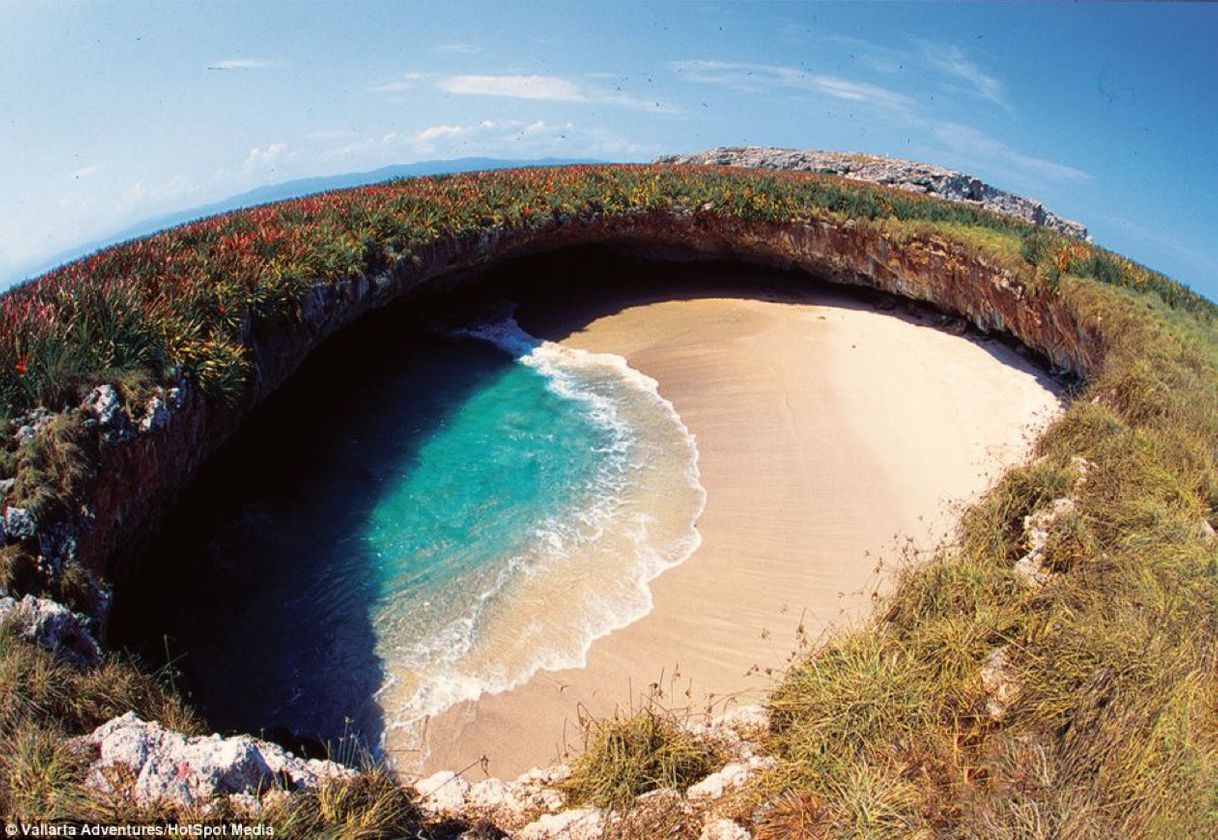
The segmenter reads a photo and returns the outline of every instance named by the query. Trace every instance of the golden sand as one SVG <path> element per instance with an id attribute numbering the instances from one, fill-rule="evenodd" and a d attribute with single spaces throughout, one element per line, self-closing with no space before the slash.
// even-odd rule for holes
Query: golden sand
<path id="1" fill-rule="evenodd" d="M 832 628 L 859 621 L 889 571 L 915 548 L 926 550 L 949 534 L 963 504 L 979 495 L 1005 467 L 1024 458 L 1036 431 L 1062 409 L 1052 383 L 1025 359 L 997 341 L 971 339 L 933 328 L 916 317 L 882 312 L 826 289 L 794 299 L 709 297 L 653 302 L 626 293 L 594 314 L 568 310 L 535 313 L 525 327 L 574 347 L 623 355 L 631 366 L 654 378 L 696 438 L 707 503 L 698 525 L 703 543 L 686 562 L 651 582 L 655 608 L 643 619 L 592 644 L 586 668 L 544 672 L 513 690 L 458 705 L 428 722 L 425 771 L 466 768 L 485 756 L 490 774 L 508 778 L 581 745 L 576 720 L 581 714 L 608 715 L 659 687 L 669 705 L 697 710 L 756 700 L 775 682 L 803 633 L 812 643 Z"/>

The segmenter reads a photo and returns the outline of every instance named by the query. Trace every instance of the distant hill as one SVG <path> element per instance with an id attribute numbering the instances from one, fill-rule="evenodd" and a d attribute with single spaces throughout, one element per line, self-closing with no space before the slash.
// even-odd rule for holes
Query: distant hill
<path id="1" fill-rule="evenodd" d="M 400 178 L 529 166 L 551 166 L 600 162 L 584 159 L 548 158 L 525 160 L 468 157 L 449 160 L 438 160 L 392 165 L 369 171 L 297 179 L 260 187 L 219 201 L 146 219 L 104 237 L 89 241 L 18 269 L 5 276 L 0 276 L 0 290 L 46 272 L 55 267 L 108 246 L 143 236 L 190 221 L 242 208 L 328 191 L 372 184 Z"/>

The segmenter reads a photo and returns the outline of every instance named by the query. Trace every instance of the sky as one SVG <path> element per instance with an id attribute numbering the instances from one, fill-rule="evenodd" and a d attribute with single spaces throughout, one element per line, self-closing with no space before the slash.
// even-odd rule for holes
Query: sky
<path id="1" fill-rule="evenodd" d="M 23 278 L 54 255 L 120 231 L 143 219 L 216 201 L 264 184 L 425 160 L 478 156 L 519 159 L 555 157 L 631 162 L 722 145 L 763 145 L 867 152 L 909 158 L 967 171 L 997 186 L 1037 198 L 1058 214 L 1084 222 L 1099 243 L 1218 297 L 1218 5 L 1188 5 L 611 2 L 219 3 L 77 3 L 0 1 L 0 287 Z"/>

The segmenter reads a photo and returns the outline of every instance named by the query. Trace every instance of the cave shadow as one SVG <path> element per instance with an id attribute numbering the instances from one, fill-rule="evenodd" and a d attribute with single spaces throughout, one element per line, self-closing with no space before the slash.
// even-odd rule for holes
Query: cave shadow
<path id="1" fill-rule="evenodd" d="M 257 733 L 309 755 L 337 748 L 348 758 L 358 746 L 376 751 L 386 724 L 374 697 L 384 677 L 371 615 L 381 585 L 375 553 L 360 535 L 386 492 L 415 465 L 420 446 L 474 393 L 502 375 L 512 363 L 509 356 L 485 343 L 436 334 L 426 309 L 405 301 L 368 315 L 323 343 L 291 378 L 244 421 L 239 431 L 202 469 L 171 510 L 153 545 L 136 562 L 122 563 L 109 630 L 109 643 L 137 652 L 147 663 L 171 666 L 177 682 L 216 730 Z"/>
<path id="2" fill-rule="evenodd" d="M 517 318 L 525 330 L 544 340 L 561 341 L 598 319 L 615 315 L 628 308 L 670 301 L 722 298 L 816 305 L 859 311 L 877 311 L 915 326 L 947 332 L 971 341 L 999 362 L 1031 374 L 1041 386 L 1057 393 L 1068 393 L 1079 380 L 1065 372 L 1054 372 L 1048 358 L 1007 333 L 979 331 L 975 326 L 932 305 L 866 287 L 829 282 L 799 269 L 784 269 L 727 259 L 691 259 L 675 251 L 661 258 L 639 253 L 627 246 L 585 246 L 529 256 L 498 265 L 475 280 L 518 304 Z"/>
<path id="3" fill-rule="evenodd" d="M 513 360 L 483 342 L 443 337 L 436 325 L 470 320 L 510 299 L 524 328 L 539 337 L 557 341 L 599 318 L 647 303 L 717 297 L 795 302 L 881 311 L 916 325 L 967 334 L 1000 361 L 1034 372 L 1045 385 L 1060 390 L 1063 382 L 1015 352 L 1016 342 L 1003 336 L 982 336 L 930 307 L 862 288 L 833 286 L 807 274 L 731 261 L 656 260 L 611 247 L 574 248 L 505 261 L 475 273 L 448 276 L 379 312 L 371 313 L 324 342 L 289 380 L 246 419 L 238 433 L 204 467 L 178 500 L 151 548 L 134 562 L 120 564 L 109 642 L 135 651 L 153 665 L 171 664 L 181 686 L 216 730 L 260 733 L 309 755 L 350 735 L 375 750 L 387 726 L 375 697 L 384 675 L 371 614 L 378 595 L 377 559 L 359 535 L 394 480 L 415 465 L 420 447 L 468 398 L 506 372 Z"/>

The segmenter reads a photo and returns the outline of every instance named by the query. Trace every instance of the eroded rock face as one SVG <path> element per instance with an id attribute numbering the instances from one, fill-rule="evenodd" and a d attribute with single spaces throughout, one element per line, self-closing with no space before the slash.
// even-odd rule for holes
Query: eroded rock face
<path id="1" fill-rule="evenodd" d="M 260 795 L 269 790 L 299 790 L 314 787 L 325 780 L 354 777 L 355 771 L 333 762 L 300 759 L 277 746 L 245 735 L 221 739 L 220 735 L 189 737 L 165 728 L 155 722 L 142 721 L 133 711 L 106 723 L 78 741 L 78 747 L 91 758 L 85 783 L 100 793 L 130 796 L 137 805 L 169 804 L 183 806 L 201 803 L 222 795 Z"/>
<path id="2" fill-rule="evenodd" d="M 798 269 L 827 282 L 868 287 L 934 305 L 984 330 L 1008 333 L 1045 356 L 1055 367 L 1085 376 L 1095 370 L 1106 351 L 1100 325 L 1087 325 L 1070 301 L 1059 295 L 1027 289 L 1020 276 L 961 246 L 927 234 L 892 242 L 875 227 L 847 221 L 756 222 L 739 220 L 716 210 L 677 207 L 615 216 L 553 217 L 535 228 L 498 230 L 443 240 L 427 250 L 399 260 L 382 274 L 316 282 L 300 303 L 300 317 L 253 331 L 246 338 L 251 366 L 250 387 L 239 400 L 227 405 L 208 400 L 185 381 L 161 390 L 145 404 L 126 405 L 115 388 L 97 387 L 76 411 L 87 433 L 96 436 L 83 447 L 96 453 L 74 507 L 51 521 L 36 523 L 37 539 L 6 533 L 7 540 L 41 552 L 38 563 L 53 573 L 67 562 L 80 562 L 107 580 L 120 575 L 122 560 L 136 557 L 158 528 L 165 511 L 200 466 L 235 433 L 244 415 L 285 381 L 324 338 L 368 312 L 434 283 L 506 259 L 575 246 L 612 245 L 647 255 L 679 252 L 684 257 L 734 260 L 786 269 Z M 36 435 L 41 427 L 27 416 L 17 428 Z M 107 598 L 101 597 L 94 617 L 104 626 Z M 19 535 L 27 534 L 27 522 L 13 522 Z"/>
<path id="3" fill-rule="evenodd" d="M 850 153 L 756 147 L 721 147 L 698 153 L 658 157 L 655 162 L 665 164 L 722 165 L 755 168 L 816 172 L 884 185 L 954 201 L 978 205 L 984 209 L 1010 216 L 1080 239 L 1090 240 L 1086 227 L 1078 222 L 1060 217 L 1046 209 L 1039 201 L 1010 193 L 992 186 L 971 175 L 927 164 L 880 156 Z"/>
<path id="4" fill-rule="evenodd" d="M 99 665 L 102 659 L 102 651 L 87 626 L 87 619 L 53 600 L 27 595 L 19 601 L 7 596 L 0 597 L 0 622 L 10 622 L 17 635 L 61 656 L 77 666 L 88 667 Z"/>

